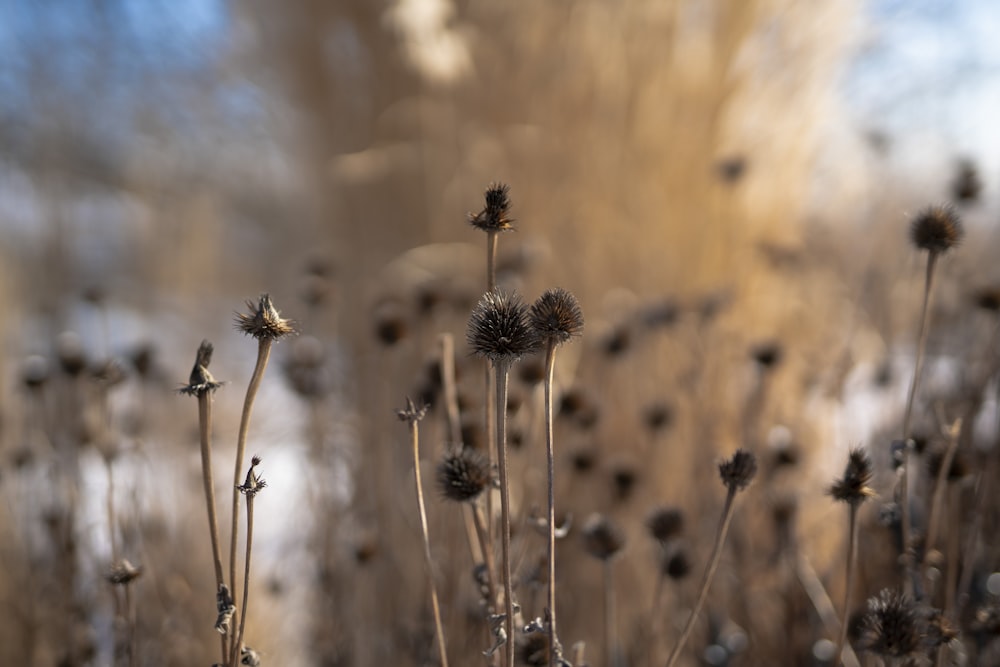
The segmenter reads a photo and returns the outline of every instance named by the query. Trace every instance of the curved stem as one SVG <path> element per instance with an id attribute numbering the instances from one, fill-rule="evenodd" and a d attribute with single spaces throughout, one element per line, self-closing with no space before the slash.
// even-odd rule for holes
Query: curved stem
<path id="1" fill-rule="evenodd" d="M 666 663 L 667 667 L 672 667 L 676 662 L 692 631 L 698 616 L 707 598 L 709 588 L 720 560 L 727 533 L 731 522 L 733 506 L 736 490 L 732 488 L 728 490 L 723 511 L 709 563 L 705 571 L 696 603 L 689 617 L 679 638 Z"/>
<path id="2" fill-rule="evenodd" d="M 249 382 L 243 406 L 237 440 L 237 446 L 232 496 L 232 511 L 229 568 L 230 580 L 234 588 L 232 592 L 235 597 L 236 567 L 236 557 L 238 534 L 239 487 L 241 480 L 241 473 L 246 445 L 246 441 L 255 398 L 260 386 L 268 362 L 273 341 L 269 338 L 260 338 L 259 343 L 257 360 Z M 238 652 L 238 645 L 234 652 Z"/>
<path id="3" fill-rule="evenodd" d="M 506 454 L 506 410 L 509 363 L 497 362 L 494 367 L 496 382 L 496 444 L 500 483 L 501 510 L 502 577 L 504 588 L 504 598 L 505 612 L 504 627 L 506 634 L 505 656 L 507 667 L 514 667 L 514 608 L 513 604 L 510 547 L 511 526 L 510 515 L 508 476 Z"/>
<path id="4" fill-rule="evenodd" d="M 441 619 L 439 602 L 433 572 L 433 563 L 430 549 L 429 536 L 420 469 L 419 446 L 419 428 L 417 419 L 411 419 L 409 423 L 412 445 L 415 483 L 422 534 L 424 554 L 430 589 L 432 608 L 438 645 L 442 667 L 448 667 L 445 638 Z"/>

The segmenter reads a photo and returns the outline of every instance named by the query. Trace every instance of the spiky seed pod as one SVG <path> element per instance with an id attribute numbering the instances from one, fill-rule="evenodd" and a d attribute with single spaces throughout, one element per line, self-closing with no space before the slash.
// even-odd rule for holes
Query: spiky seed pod
<path id="1" fill-rule="evenodd" d="M 632 465 L 623 463 L 616 466 L 612 471 L 612 488 L 615 499 L 621 502 L 627 501 L 631 497 L 640 478 L 639 472 Z"/>
<path id="2" fill-rule="evenodd" d="M 467 340 L 475 355 L 488 358 L 493 364 L 513 362 L 537 349 L 538 340 L 528 318 L 528 309 L 517 294 L 495 289 L 485 294 L 473 310 L 468 324 Z"/>
<path id="3" fill-rule="evenodd" d="M 903 593 L 889 589 L 884 589 L 879 593 L 868 600 L 868 610 L 862 622 L 862 647 L 883 657 L 909 657 L 920 650 L 924 636 L 916 603 Z"/>
<path id="4" fill-rule="evenodd" d="M 866 452 L 861 447 L 852 449 L 849 453 L 848 461 L 843 476 L 835 481 L 827 492 L 837 500 L 853 505 L 859 505 L 869 498 L 875 495 L 874 490 L 868 486 L 873 474 L 872 463 Z"/>
<path id="5" fill-rule="evenodd" d="M 588 554 L 602 561 L 606 561 L 613 557 L 624 547 L 625 537 L 616 525 L 606 516 L 597 514 L 592 514 L 585 523 L 582 530 L 584 547 Z"/>
<path id="6" fill-rule="evenodd" d="M 583 313 L 575 296 L 567 290 L 560 288 L 553 288 L 547 290 L 535 301 L 530 310 L 530 321 L 538 337 L 543 341 L 560 345 L 574 337 L 582 334 L 584 323 Z"/>
<path id="7" fill-rule="evenodd" d="M 910 232 L 911 240 L 918 249 L 925 250 L 934 253 L 942 253 L 958 245 L 964 236 L 964 226 L 956 210 L 950 204 L 929 206 L 917 214 L 911 223 Z"/>
<path id="8" fill-rule="evenodd" d="M 200 396 L 218 389 L 223 383 L 217 382 L 208 369 L 214 349 L 213 345 L 208 340 L 203 340 L 200 345 L 196 354 L 196 360 L 189 377 L 189 384 L 177 390 L 181 393 L 193 396 Z"/>
<path id="9" fill-rule="evenodd" d="M 268 485 L 265 479 L 257 475 L 256 468 L 261 462 L 260 456 L 253 456 L 251 460 L 251 465 L 247 473 L 244 483 L 236 488 L 249 498 L 253 498 L 257 493 Z"/>
<path id="10" fill-rule="evenodd" d="M 282 318 L 272 302 L 268 293 L 261 295 L 256 305 L 249 299 L 246 304 L 250 312 L 246 314 L 236 313 L 235 327 L 244 333 L 260 340 L 265 339 L 277 340 L 295 332 L 292 321 Z"/>
<path id="11" fill-rule="evenodd" d="M 491 183 L 485 193 L 485 206 L 478 214 L 468 214 L 469 223 L 474 227 L 486 232 L 504 232 L 513 230 L 513 219 L 508 215 L 511 205 L 509 195 L 510 189 L 508 185 L 501 183 Z"/>
<path id="12" fill-rule="evenodd" d="M 461 448 L 446 454 L 437 469 L 437 478 L 439 487 L 445 498 L 458 502 L 467 502 L 475 499 L 490 486 L 492 479 L 489 461 L 479 453 L 469 448 Z"/>
<path id="13" fill-rule="evenodd" d="M 732 491 L 746 488 L 757 473 L 757 462 L 754 454 L 741 448 L 736 451 L 731 458 L 719 464 L 720 477 L 727 488 Z"/>
<path id="14" fill-rule="evenodd" d="M 684 516 L 683 511 L 678 508 L 670 507 L 661 507 L 654 510 L 647 519 L 645 524 L 648 531 L 652 537 L 662 543 L 672 539 L 678 536 L 682 533 L 684 526 Z"/>

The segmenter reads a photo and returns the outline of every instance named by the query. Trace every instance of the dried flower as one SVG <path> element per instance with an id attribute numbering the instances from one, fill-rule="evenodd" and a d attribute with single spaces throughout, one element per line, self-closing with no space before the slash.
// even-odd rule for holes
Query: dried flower
<path id="1" fill-rule="evenodd" d="M 916 215 L 911 224 L 910 231 L 911 240 L 918 249 L 927 250 L 933 253 L 942 253 L 959 244 L 964 236 L 964 228 L 956 210 L 951 205 L 934 205 L 926 208 Z"/>
<path id="2" fill-rule="evenodd" d="M 683 530 L 684 524 L 684 514 L 679 508 L 671 507 L 660 507 L 653 511 L 647 519 L 645 524 L 647 529 L 652 537 L 662 543 L 680 535 Z"/>
<path id="3" fill-rule="evenodd" d="M 839 501 L 845 502 L 851 505 L 859 505 L 876 494 L 868 485 L 873 475 L 871 459 L 861 447 L 850 450 L 848 461 L 843 476 L 835 481 L 828 490 L 829 494 Z"/>
<path id="4" fill-rule="evenodd" d="M 236 609 L 233 599 L 228 586 L 224 584 L 220 584 L 217 594 L 217 619 L 215 623 L 215 628 L 218 633 L 225 635 L 229 633 L 232 617 Z"/>
<path id="5" fill-rule="evenodd" d="M 124 585 L 130 583 L 142 575 L 142 568 L 134 565 L 127 559 L 122 559 L 111 567 L 105 577 L 110 583 L 117 585 Z"/>
<path id="6" fill-rule="evenodd" d="M 236 488 L 249 498 L 253 498 L 258 492 L 267 486 L 267 481 L 263 478 L 258 476 L 256 472 L 256 468 L 261 462 L 260 456 L 253 456 L 251 460 L 251 465 L 247 473 L 244 483 Z"/>
<path id="7" fill-rule="evenodd" d="M 490 486 L 492 479 L 489 461 L 483 456 L 474 450 L 467 448 L 461 448 L 446 454 L 437 469 L 437 478 L 440 489 L 445 497 L 456 502 L 465 502 L 474 500 L 486 489 Z"/>
<path id="8" fill-rule="evenodd" d="M 686 578 L 690 573 L 692 565 L 686 548 L 683 545 L 677 544 L 671 548 L 664 551 L 661 557 L 660 567 L 663 574 L 674 580 L 680 580 Z"/>
<path id="9" fill-rule="evenodd" d="M 189 384 L 180 388 L 178 392 L 193 396 L 202 396 L 221 387 L 223 383 L 217 382 L 208 369 L 214 349 L 213 345 L 208 340 L 202 340 L 196 355 L 196 361 L 189 377 Z"/>
<path id="10" fill-rule="evenodd" d="M 282 318 L 272 303 L 269 294 L 265 293 L 260 296 L 258 305 L 249 300 L 245 303 L 251 312 L 247 314 L 237 313 L 235 324 L 236 328 L 244 333 L 260 340 L 266 339 L 277 340 L 287 335 L 295 333 L 292 321 Z"/>
<path id="11" fill-rule="evenodd" d="M 608 517 L 598 514 L 593 514 L 588 518 L 583 527 L 583 536 L 584 548 L 591 556 L 604 561 L 608 560 L 618 553 L 624 546 L 625 542 L 624 536 Z"/>
<path id="12" fill-rule="evenodd" d="M 528 320 L 528 309 L 516 294 L 494 289 L 485 294 L 474 309 L 468 323 L 467 340 L 475 355 L 487 357 L 493 364 L 513 362 L 537 349 L 538 343 L 536 335 Z"/>
<path id="13" fill-rule="evenodd" d="M 565 343 L 573 337 L 581 335 L 584 327 L 584 318 L 579 303 L 574 295 L 568 291 L 561 288 L 552 288 L 543 293 L 530 308 L 530 321 L 538 337 L 544 341 L 557 345 Z"/>
<path id="14" fill-rule="evenodd" d="M 424 418 L 428 410 L 429 405 L 423 404 L 418 407 L 408 396 L 406 400 L 407 405 L 405 409 L 397 410 L 396 413 L 399 420 L 411 423 L 418 422 Z"/>
<path id="15" fill-rule="evenodd" d="M 468 214 L 469 223 L 476 228 L 486 232 L 504 232 L 513 230 L 513 219 L 509 217 L 510 202 L 509 195 L 510 187 L 502 183 L 491 183 L 485 193 L 485 206 L 478 214 Z"/>
<path id="16" fill-rule="evenodd" d="M 883 589 L 880 593 L 868 600 L 868 611 L 865 615 L 862 624 L 862 647 L 884 657 L 908 657 L 920 650 L 924 634 L 921 627 L 917 604 L 905 594 L 889 589 Z"/>
<path id="17" fill-rule="evenodd" d="M 731 458 L 719 464 L 719 471 L 722 481 L 729 490 L 733 491 L 746 488 L 751 482 L 757 471 L 757 462 L 754 454 L 741 448 L 736 451 Z"/>

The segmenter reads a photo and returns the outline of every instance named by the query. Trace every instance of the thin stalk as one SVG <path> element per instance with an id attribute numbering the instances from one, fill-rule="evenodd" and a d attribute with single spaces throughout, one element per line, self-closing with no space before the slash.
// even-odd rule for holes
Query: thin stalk
<path id="1" fill-rule="evenodd" d="M 246 505 L 247 523 L 247 528 L 243 590 L 238 632 L 235 645 L 230 656 L 232 667 L 237 667 L 242 649 L 248 605 L 250 574 L 252 545 L 253 537 L 253 511 L 254 497 L 253 493 L 248 493 Z"/>
<path id="2" fill-rule="evenodd" d="M 510 542 L 511 530 L 508 477 L 506 453 L 506 408 L 509 370 L 509 362 L 496 362 L 494 368 L 496 383 L 496 447 L 500 481 L 501 513 L 502 577 L 504 589 L 504 600 L 505 610 L 504 627 L 506 634 L 505 654 L 507 667 L 514 667 L 514 609 L 512 591 L 512 580 L 510 550 Z"/>
<path id="3" fill-rule="evenodd" d="M 127 642 L 128 648 L 128 663 L 129 667 L 135 667 L 138 663 L 137 659 L 136 628 L 137 623 L 135 606 L 133 597 L 131 593 L 132 586 L 132 582 L 127 582 L 124 587 L 125 600 L 127 621 L 128 625 L 128 638 Z"/>
<path id="4" fill-rule="evenodd" d="M 608 667 L 616 667 L 617 663 L 616 656 L 616 613 L 612 565 L 613 558 L 603 560 L 604 598 L 604 625 L 606 656 Z M 556 667 L 556 663 L 552 662 L 553 667 Z"/>
<path id="5" fill-rule="evenodd" d="M 554 667 L 558 664 L 559 645 L 557 637 L 555 551 L 555 535 L 554 454 L 553 397 L 554 366 L 556 346 L 554 340 L 550 339 L 546 345 L 545 379 L 544 390 L 548 496 L 547 528 L 548 532 L 547 556 L 548 560 L 548 625 L 550 664 Z"/>
<path id="6" fill-rule="evenodd" d="M 220 590 L 224 580 L 216 507 L 214 487 L 214 478 L 211 459 L 212 401 L 208 391 L 198 394 L 200 445 L 203 483 L 206 500 L 209 528 L 213 554 L 213 559 L 216 581 L 216 591 Z M 228 664 L 228 645 L 224 634 L 220 639 L 222 665 Z"/>
<path id="7" fill-rule="evenodd" d="M 425 561 L 427 569 L 436 634 L 442 667 L 448 667 L 445 638 L 441 619 L 439 602 L 433 572 L 433 561 L 431 553 L 423 489 L 421 479 L 419 449 L 419 428 L 417 419 L 410 419 L 409 423 L 412 445 L 415 483 L 422 535 Z"/>
<path id="8" fill-rule="evenodd" d="M 485 408 L 484 413 L 486 441 L 486 447 L 490 461 L 491 467 L 498 466 L 496 451 L 499 446 L 496 441 L 497 423 L 497 414 L 506 414 L 506 407 L 504 403 L 501 413 L 496 410 L 494 383 L 496 371 L 488 361 L 484 366 L 484 399 Z M 496 287 L 496 263 L 498 232 L 490 230 L 487 234 L 487 265 L 486 288 L 488 293 Z M 488 488 L 486 492 L 486 524 L 490 550 L 493 551 L 494 545 L 495 495 L 492 488 Z M 494 599 L 493 604 L 498 604 Z"/>
<path id="9" fill-rule="evenodd" d="M 231 535 L 229 557 L 229 578 L 235 588 L 236 576 L 236 557 L 238 537 L 238 529 L 239 503 L 240 494 L 238 488 L 240 484 L 246 445 L 247 436 L 255 398 L 258 391 L 267 366 L 273 341 L 270 337 L 261 337 L 259 341 L 257 361 L 249 382 L 243 406 L 238 434 L 232 497 Z M 233 652 L 238 653 L 238 645 Z M 236 591 L 232 590 L 234 597 Z"/>
<path id="10" fill-rule="evenodd" d="M 838 626 L 838 619 L 833 604 L 822 583 L 806 556 L 800 552 L 797 557 L 795 567 L 796 575 L 813 606 L 828 631 L 832 634 Z M 846 667 L 860 667 L 860 663 L 850 644 L 845 644 L 841 658 Z"/>
<path id="11" fill-rule="evenodd" d="M 672 667 L 676 662 L 692 631 L 698 616 L 707 598 L 708 591 L 721 557 L 722 551 L 732 518 L 736 488 L 728 489 L 723 511 L 709 563 L 704 573 L 696 603 L 687 620 L 680 636 L 666 663 L 667 667 Z"/>
<path id="12" fill-rule="evenodd" d="M 918 346 L 916 356 L 914 373 L 908 394 L 904 415 L 902 431 L 904 444 L 902 455 L 900 483 L 901 529 L 903 559 L 905 571 L 904 586 L 907 593 L 912 593 L 913 584 L 910 574 L 912 567 L 910 552 L 911 529 L 910 524 L 908 464 L 909 460 L 909 443 L 911 436 L 911 427 L 912 409 L 923 368 L 928 329 L 929 313 L 929 305 L 933 284 L 934 270 L 938 253 L 930 250 L 926 267 L 924 292 L 918 334 Z"/>
<path id="13" fill-rule="evenodd" d="M 468 508 L 471 515 L 486 571 L 487 579 L 487 594 L 488 598 L 487 615 L 494 614 L 497 601 L 496 577 L 494 556 L 490 544 L 486 523 L 482 515 L 481 509 L 478 504 L 472 503 Z M 488 657 L 489 666 L 496 666 L 498 656 L 494 653 Z M 488 642 L 492 640 L 491 628 L 487 627 Z"/>
<path id="14" fill-rule="evenodd" d="M 449 333 L 442 333 L 439 338 L 441 353 L 441 377 L 446 410 L 447 432 L 451 444 L 456 445 L 462 441 L 459 411 L 455 378 L 454 345 L 453 336 Z"/>
<path id="15" fill-rule="evenodd" d="M 838 642 L 834 655 L 835 665 L 840 665 L 843 660 L 842 656 L 846 642 L 848 626 L 848 618 L 851 606 L 851 595 L 853 587 L 858 548 L 858 525 L 857 516 L 858 504 L 851 502 L 849 506 L 849 535 L 844 597 Z"/>
<path id="16" fill-rule="evenodd" d="M 948 436 L 949 440 L 947 449 L 942 459 L 935 481 L 924 551 L 925 583 L 929 590 L 930 582 L 928 575 L 929 571 L 926 567 L 927 556 L 935 547 L 940 527 L 940 519 L 945 502 L 945 495 L 948 490 L 949 486 L 947 477 L 953 463 L 959 441 L 959 436 L 962 420 L 958 420 L 949 430 Z"/>
<path id="17" fill-rule="evenodd" d="M 106 509 L 108 524 L 111 549 L 111 562 L 117 565 L 119 558 L 119 551 L 116 530 L 117 523 L 114 499 L 114 485 L 113 462 L 109 456 L 105 461 L 108 483 L 106 502 Z"/>

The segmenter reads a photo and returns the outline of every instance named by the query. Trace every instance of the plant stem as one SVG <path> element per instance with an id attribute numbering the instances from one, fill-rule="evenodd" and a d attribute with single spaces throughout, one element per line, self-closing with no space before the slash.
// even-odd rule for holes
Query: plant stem
<path id="1" fill-rule="evenodd" d="M 556 667 L 559 650 L 557 634 L 555 567 L 555 537 L 554 452 L 553 399 L 552 391 L 553 387 L 555 354 L 556 348 L 554 340 L 550 339 L 546 345 L 545 378 L 544 389 L 548 495 L 547 527 L 548 531 L 548 608 L 549 620 L 548 625 L 550 660 L 550 665 Z"/>
<path id="2" fill-rule="evenodd" d="M 447 653 L 438 597 L 434 580 L 433 563 L 430 546 L 423 489 L 421 479 L 419 449 L 419 428 L 417 419 L 411 419 L 409 423 L 412 445 L 415 483 L 422 534 L 425 561 L 427 569 L 436 634 L 442 667 L 448 667 Z"/>
<path id="3" fill-rule="evenodd" d="M 259 338 L 258 354 L 256 363 L 248 385 L 241 416 L 241 420 L 238 433 L 232 496 L 231 538 L 230 542 L 229 575 L 234 588 L 232 592 L 235 597 L 236 565 L 236 556 L 238 536 L 238 514 L 240 494 L 238 488 L 240 484 L 247 437 L 254 401 L 267 366 L 273 341 L 270 337 Z M 239 647 L 235 645 L 233 653 L 238 655 Z"/>
<path id="4" fill-rule="evenodd" d="M 603 560 L 604 598 L 605 644 L 608 667 L 616 667 L 617 663 L 616 656 L 616 615 L 614 591 L 612 565 L 613 558 Z"/>
<path id="5" fill-rule="evenodd" d="M 846 641 L 851 600 L 851 594 L 853 586 L 855 566 L 857 558 L 858 540 L 857 504 L 852 502 L 849 506 L 849 526 L 848 557 L 846 569 L 844 600 L 842 611 L 840 631 L 837 646 L 834 655 L 835 667 L 841 665 L 843 651 Z"/>
<path id="6" fill-rule="evenodd" d="M 200 444 L 203 484 L 205 494 L 216 581 L 216 592 L 224 582 L 214 488 L 214 476 L 212 471 L 211 454 L 212 408 L 211 397 L 207 391 L 198 395 Z M 228 646 L 225 636 L 220 637 L 222 665 L 228 664 Z"/>
<path id="7" fill-rule="evenodd" d="M 707 598 L 708 591 L 721 557 L 722 551 L 732 518 L 736 488 L 730 488 L 727 493 L 725 504 L 708 565 L 704 573 L 696 603 L 687 620 L 680 636 L 666 663 L 667 667 L 672 667 L 676 662 L 692 631 L 698 616 Z"/>
<path id="8" fill-rule="evenodd" d="M 514 609 L 512 593 L 512 582 L 510 548 L 511 525 L 510 518 L 509 493 L 506 453 L 506 410 L 509 362 L 495 362 L 494 369 L 496 384 L 496 447 L 500 481 L 501 511 L 502 577 L 504 588 L 504 598 L 505 612 L 504 627 L 506 634 L 505 654 L 507 667 L 514 667 Z"/>
<path id="9" fill-rule="evenodd" d="M 252 493 L 248 493 L 246 505 L 247 517 L 247 528 L 243 590 L 242 600 L 239 623 L 239 630 L 236 636 L 235 648 L 231 651 L 231 667 L 237 667 L 242 648 L 248 604 L 253 530 L 253 507 L 254 497 Z"/>
<path id="10" fill-rule="evenodd" d="M 910 555 L 910 522 L 908 469 L 912 411 L 914 400 L 922 373 L 928 331 L 929 305 L 933 284 L 934 271 L 938 252 L 930 251 L 927 259 L 922 307 L 918 333 L 918 343 L 914 373 L 908 394 L 904 415 L 902 432 L 904 444 L 902 455 L 900 483 L 901 527 L 902 547 L 904 567 L 904 587 L 907 593 L 912 593 L 913 583 L 911 579 L 912 559 Z"/>

